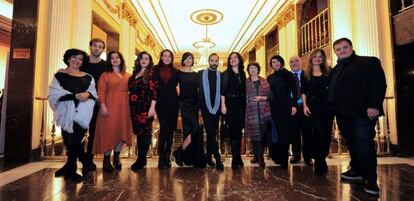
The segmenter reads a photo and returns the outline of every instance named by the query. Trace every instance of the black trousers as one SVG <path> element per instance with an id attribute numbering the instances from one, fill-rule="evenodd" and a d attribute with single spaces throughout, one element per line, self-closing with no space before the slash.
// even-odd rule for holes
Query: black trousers
<path id="1" fill-rule="evenodd" d="M 94 139 L 95 135 L 96 123 L 97 117 L 99 113 L 99 108 L 100 108 L 98 103 L 95 103 L 94 109 L 93 111 L 93 115 L 90 122 L 89 127 L 89 131 L 88 142 L 86 154 L 89 159 L 92 160 L 93 154 L 92 154 Z"/>
<path id="2" fill-rule="evenodd" d="M 210 158 L 212 154 L 216 158 L 220 158 L 220 155 L 218 147 L 217 137 L 219 120 L 219 111 L 215 114 L 211 114 L 204 105 L 203 107 L 202 105 L 201 110 L 202 115 L 205 131 L 206 129 L 207 139 L 207 143 L 206 156 Z"/>
<path id="3" fill-rule="evenodd" d="M 263 159 L 264 151 L 264 143 L 261 141 L 251 141 L 253 153 L 254 153 L 254 158 L 257 159 Z"/>
<path id="4" fill-rule="evenodd" d="M 138 156 L 138 160 L 147 162 L 146 161 L 146 156 L 148 152 L 150 145 L 151 145 L 152 135 L 148 135 L 144 134 L 145 135 L 137 135 L 137 140 Z"/>
<path id="5" fill-rule="evenodd" d="M 72 174 L 76 173 L 77 165 L 76 163 L 78 159 L 83 162 L 85 161 L 86 154 L 85 154 L 82 143 L 82 140 L 85 134 L 87 129 L 80 127 L 77 123 L 73 123 L 73 131 L 74 132 L 70 133 L 64 130 L 62 130 L 62 134 L 63 140 L 67 150 L 67 154 L 66 173 L 68 174 Z"/>
<path id="6" fill-rule="evenodd" d="M 312 143 L 311 128 L 310 121 L 308 117 L 304 115 L 303 111 L 303 107 L 304 106 L 300 105 L 297 107 L 297 111 L 296 113 L 292 118 L 292 152 L 294 157 L 298 159 L 300 159 L 302 154 L 305 161 L 309 161 L 312 157 Z"/>
<path id="7" fill-rule="evenodd" d="M 327 109 L 327 102 L 323 100 L 317 99 L 313 99 L 309 98 L 308 104 L 311 112 L 311 118 L 310 116 L 312 130 L 313 146 L 314 147 L 313 152 L 313 156 L 316 163 L 324 161 L 329 154 L 331 139 L 332 127 L 334 115 L 331 111 Z"/>
<path id="8" fill-rule="evenodd" d="M 375 126 L 376 120 L 371 120 L 366 117 L 346 117 L 337 115 L 337 122 L 342 135 L 347 146 L 351 157 L 350 165 L 352 170 L 361 174 L 366 181 L 371 184 L 376 183 L 377 179 L 377 174 L 376 170 L 377 164 L 377 159 L 374 140 L 375 136 Z"/>
<path id="9" fill-rule="evenodd" d="M 238 158 L 240 158 L 241 152 L 241 148 L 242 130 L 244 126 L 244 117 L 245 107 L 243 103 L 242 97 L 238 98 L 230 98 L 226 97 L 226 100 L 227 114 L 225 115 L 225 119 L 228 126 L 229 132 L 229 136 L 231 143 L 231 147 L 232 151 L 233 159 Z"/>
<path id="10" fill-rule="evenodd" d="M 162 102 L 158 101 L 156 106 L 156 110 L 160 126 L 160 130 L 158 142 L 158 150 L 160 155 L 164 155 L 169 156 L 171 152 L 171 148 L 173 140 L 174 131 L 175 131 L 177 127 L 178 109 L 178 102 L 173 101 L 169 102 Z"/>

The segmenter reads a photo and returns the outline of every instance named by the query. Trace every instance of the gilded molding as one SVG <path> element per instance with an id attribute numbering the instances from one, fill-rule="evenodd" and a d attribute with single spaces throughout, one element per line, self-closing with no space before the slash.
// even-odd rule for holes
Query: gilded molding
<path id="1" fill-rule="evenodd" d="M 248 53 L 243 53 L 245 54 L 242 54 L 243 61 L 247 61 L 248 59 Z M 250 62 L 250 61 L 249 60 L 249 62 Z"/>
<path id="2" fill-rule="evenodd" d="M 149 35 L 147 35 L 145 40 L 144 43 L 146 46 L 152 48 L 150 49 L 154 49 L 156 45 L 156 44 L 153 38 Z"/>
<path id="3" fill-rule="evenodd" d="M 118 5 L 112 6 L 109 2 L 109 0 L 103 0 L 104 3 L 110 12 L 119 16 L 120 11 L 120 7 Z"/>
<path id="4" fill-rule="evenodd" d="M 291 4 L 290 6 L 283 11 L 279 18 L 280 18 L 277 22 L 278 27 L 282 27 L 286 26 L 286 25 L 289 21 L 294 20 L 295 12 L 295 6 Z"/>
<path id="5" fill-rule="evenodd" d="M 257 40 L 255 41 L 255 45 L 254 46 L 256 50 L 257 50 L 263 46 L 264 44 L 264 36 L 259 36 Z"/>
<path id="6" fill-rule="evenodd" d="M 138 20 L 137 19 L 133 13 L 131 8 L 124 2 L 123 4 L 122 2 L 122 18 L 126 19 L 129 23 L 131 26 L 135 27 L 136 24 Z"/>

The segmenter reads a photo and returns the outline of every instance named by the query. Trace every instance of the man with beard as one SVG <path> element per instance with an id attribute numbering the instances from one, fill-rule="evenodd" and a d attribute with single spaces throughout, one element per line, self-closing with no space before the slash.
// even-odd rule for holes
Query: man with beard
<path id="1" fill-rule="evenodd" d="M 199 103 L 202 115 L 203 121 L 204 126 L 207 134 L 207 150 L 206 157 L 208 166 L 215 166 L 219 170 L 223 170 L 224 168 L 218 148 L 217 137 L 219 118 L 220 114 L 218 110 L 219 110 L 220 106 L 220 95 L 221 77 L 220 73 L 218 69 L 219 61 L 219 57 L 217 53 L 212 53 L 209 57 L 209 68 L 199 71 L 199 83 L 200 103 Z M 215 158 L 215 164 L 212 160 L 212 154 Z"/>
<path id="2" fill-rule="evenodd" d="M 95 84 L 96 89 L 98 88 L 97 84 L 100 76 L 105 70 L 105 66 L 106 62 L 102 59 L 100 57 L 103 52 L 105 48 L 105 42 L 101 39 L 97 38 L 93 38 L 89 43 L 90 54 L 88 58 L 86 59 L 85 64 L 81 66 L 80 70 L 89 74 L 94 78 L 96 85 Z M 92 152 L 94 139 L 95 135 L 95 131 L 96 121 L 99 110 L 99 105 L 97 102 L 94 107 L 94 110 L 92 118 L 90 122 L 89 128 L 88 145 L 87 144 L 86 158 L 80 160 L 86 160 L 86 164 L 89 164 L 89 167 L 82 167 L 87 168 L 92 171 L 96 171 L 96 166 L 93 162 L 93 156 Z M 55 177 L 63 176 L 65 172 L 66 163 L 64 166 L 55 172 Z M 64 69 L 59 71 L 65 71 Z"/>

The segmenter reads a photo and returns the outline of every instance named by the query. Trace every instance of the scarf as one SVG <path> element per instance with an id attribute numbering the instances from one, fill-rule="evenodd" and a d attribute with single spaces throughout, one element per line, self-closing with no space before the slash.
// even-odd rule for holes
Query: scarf
<path id="1" fill-rule="evenodd" d="M 220 103 L 220 75 L 219 71 L 216 70 L 216 78 L 217 76 L 216 83 L 216 93 L 215 98 L 214 109 L 211 105 L 210 92 L 210 87 L 208 77 L 208 69 L 205 69 L 203 72 L 202 78 L 204 93 L 205 100 L 208 111 L 212 114 L 216 114 L 218 110 Z"/>
<path id="2" fill-rule="evenodd" d="M 59 126 L 64 130 L 70 133 L 73 133 L 73 123 L 75 122 L 79 124 L 82 128 L 87 129 L 92 118 L 95 101 L 90 99 L 84 102 L 80 102 L 76 108 L 73 101 L 66 101 L 60 102 L 59 98 L 67 94 L 71 94 L 72 93 L 62 88 L 58 80 L 54 77 L 49 87 L 49 91 L 48 98 L 50 106 L 54 113 L 53 119 L 53 123 L 56 123 L 57 126 Z M 92 79 L 87 91 L 91 93 L 91 95 L 97 98 L 97 93 L 95 87 L 95 83 L 93 79 Z"/>

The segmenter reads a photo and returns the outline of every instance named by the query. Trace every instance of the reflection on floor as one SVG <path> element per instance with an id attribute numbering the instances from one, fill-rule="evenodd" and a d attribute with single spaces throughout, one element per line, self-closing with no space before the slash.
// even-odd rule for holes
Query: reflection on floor
<path id="1" fill-rule="evenodd" d="M 155 168 L 156 158 L 150 160 L 150 167 L 137 172 L 132 172 L 129 167 L 133 160 L 124 158 L 122 171 L 110 173 L 103 173 L 101 167 L 89 178 L 79 184 L 65 182 L 63 178 L 54 178 L 54 171 L 64 163 L 51 161 L 32 163 L 0 173 L 0 200 L 164 200 L 293 200 L 297 201 L 306 200 L 374 200 L 379 199 L 365 194 L 358 184 L 342 183 L 339 177 L 340 173 L 346 169 L 348 158 L 337 158 L 329 161 L 329 173 L 326 177 L 314 175 L 311 168 L 301 164 L 292 166 L 287 170 L 283 170 L 268 161 L 266 169 L 250 165 L 247 157 L 245 161 L 246 167 L 239 170 L 232 170 L 229 165 L 230 159 L 225 162 L 225 170 L 221 172 L 211 168 L 204 169 L 182 168 L 173 167 L 169 170 L 159 170 Z M 414 159 L 388 157 L 379 159 L 378 174 L 378 182 L 381 189 L 379 200 L 413 200 L 414 190 Z M 97 161 L 98 167 L 100 167 L 102 161 Z"/>

